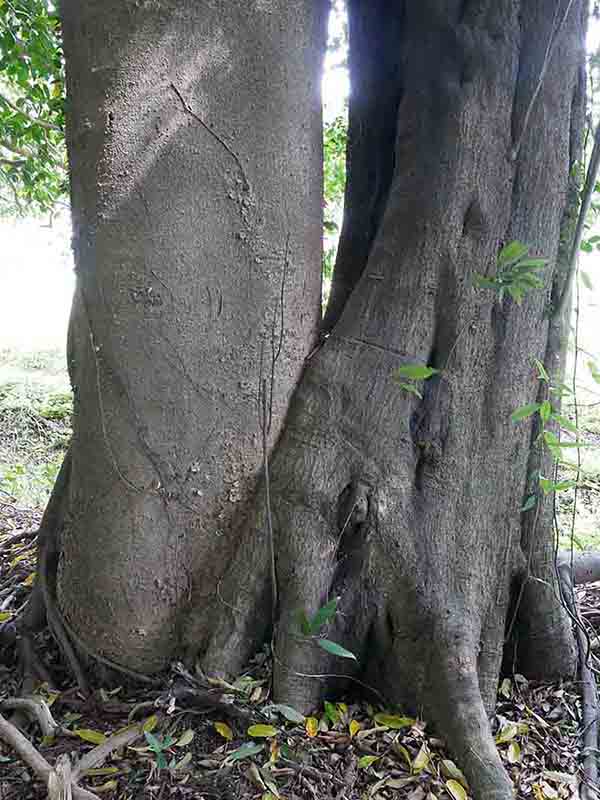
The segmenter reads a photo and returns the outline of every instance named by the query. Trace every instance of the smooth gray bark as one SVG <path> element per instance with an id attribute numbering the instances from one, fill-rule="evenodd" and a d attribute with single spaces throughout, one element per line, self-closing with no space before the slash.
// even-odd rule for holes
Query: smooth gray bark
<path id="1" fill-rule="evenodd" d="M 171 0 L 157 3 L 65 1 L 62 8 L 68 80 L 68 140 L 71 171 L 77 289 L 70 330 L 69 364 L 76 397 L 69 504 L 61 534 L 58 592 L 62 612 L 80 638 L 98 652 L 136 670 L 151 671 L 164 666 L 177 649 L 183 618 L 201 612 L 230 556 L 249 505 L 262 464 L 257 390 L 262 354 L 265 376 L 270 378 L 273 347 L 278 347 L 283 314 L 282 349 L 275 368 L 270 443 L 277 438 L 289 398 L 317 332 L 320 305 L 321 199 L 321 137 L 320 70 L 324 46 L 325 8 L 309 0 L 232 3 Z"/>

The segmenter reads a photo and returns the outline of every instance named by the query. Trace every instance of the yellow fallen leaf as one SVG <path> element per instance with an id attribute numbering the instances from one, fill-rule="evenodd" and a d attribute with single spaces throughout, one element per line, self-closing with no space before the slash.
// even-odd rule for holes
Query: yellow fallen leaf
<path id="1" fill-rule="evenodd" d="M 401 756 L 405 761 L 409 769 L 412 773 L 413 765 L 412 760 L 409 752 L 406 747 L 398 742 L 394 742 L 392 746 L 393 749 L 396 754 Z"/>
<path id="2" fill-rule="evenodd" d="M 514 723 L 509 723 L 503 727 L 495 738 L 496 744 L 500 744 L 508 742 L 515 738 L 518 734 L 518 726 Z"/>
<path id="3" fill-rule="evenodd" d="M 94 793 L 100 793 L 117 790 L 118 786 L 118 781 L 113 779 L 106 782 L 100 786 L 94 786 Z"/>
<path id="4" fill-rule="evenodd" d="M 270 741 L 270 762 L 274 764 L 277 762 L 280 756 L 280 748 L 277 740 L 273 738 Z"/>
<path id="5" fill-rule="evenodd" d="M 465 790 L 461 784 L 457 780 L 450 779 L 445 783 L 446 790 L 450 796 L 456 800 L 467 800 L 467 794 Z"/>
<path id="6" fill-rule="evenodd" d="M 142 726 L 143 732 L 152 732 L 156 727 L 158 723 L 158 718 L 156 714 L 153 714 L 145 720 Z"/>
<path id="7" fill-rule="evenodd" d="M 102 743 L 107 739 L 104 733 L 90 729 L 77 729 L 72 732 L 83 740 L 91 743 L 98 744 Z"/>
<path id="8" fill-rule="evenodd" d="M 176 763 L 173 768 L 174 770 L 179 771 L 186 770 L 190 764 L 192 759 L 192 754 L 188 751 L 179 762 Z"/>
<path id="9" fill-rule="evenodd" d="M 354 719 L 350 721 L 349 725 L 349 729 L 350 737 L 353 738 L 357 732 L 361 730 L 362 726 L 359 722 Z"/>
<path id="10" fill-rule="evenodd" d="M 224 738 L 229 741 L 233 740 L 233 733 L 230 727 L 226 723 L 222 722 L 215 722 L 214 725 L 215 730 Z"/>
<path id="11" fill-rule="evenodd" d="M 194 730 L 187 728 L 180 737 L 174 745 L 178 747 L 182 747 L 186 746 L 191 743 L 194 737 Z"/>
<path id="12" fill-rule="evenodd" d="M 428 766 L 430 759 L 430 755 L 427 747 L 424 743 L 417 754 L 417 755 L 413 761 L 412 770 L 415 773 L 421 772 L 423 770 Z"/>
<path id="13" fill-rule="evenodd" d="M 468 783 L 464 775 L 454 762 L 448 759 L 441 760 L 441 771 L 445 778 L 454 780 L 458 782 L 468 791 Z"/>
<path id="14" fill-rule="evenodd" d="M 379 713 L 374 716 L 376 724 L 399 730 L 406 727 L 410 727 L 415 724 L 416 720 L 413 718 L 402 716 L 383 714 L 385 713 Z"/>
<path id="15" fill-rule="evenodd" d="M 508 748 L 507 753 L 507 758 L 510 764 L 514 764 L 519 762 L 521 757 L 521 750 L 519 744 L 515 741 L 511 741 Z"/>
<path id="16" fill-rule="evenodd" d="M 28 586 L 32 586 L 34 581 L 36 577 L 36 572 L 32 572 L 22 581 L 22 585 Z"/>
<path id="17" fill-rule="evenodd" d="M 116 774 L 120 772 L 119 768 L 115 767 L 103 767 L 99 768 L 93 768 L 85 771 L 85 777 L 96 777 Z"/>
<path id="18" fill-rule="evenodd" d="M 247 731 L 248 735 L 255 738 L 270 738 L 277 735 L 278 731 L 274 726 L 261 724 L 257 724 L 249 727 Z"/>
<path id="19" fill-rule="evenodd" d="M 367 755 L 360 758 L 358 762 L 358 767 L 362 769 L 366 769 L 374 763 L 378 761 L 380 757 L 378 756 Z"/>
<path id="20" fill-rule="evenodd" d="M 12 614 L 12 612 L 8 611 L 2 611 L 4 612 L 0 612 L 0 622 L 4 622 L 11 618 Z"/>
<path id="21" fill-rule="evenodd" d="M 313 717 L 307 717 L 305 723 L 305 727 L 307 735 L 312 738 L 316 737 L 318 731 L 319 725 L 318 720 Z"/>

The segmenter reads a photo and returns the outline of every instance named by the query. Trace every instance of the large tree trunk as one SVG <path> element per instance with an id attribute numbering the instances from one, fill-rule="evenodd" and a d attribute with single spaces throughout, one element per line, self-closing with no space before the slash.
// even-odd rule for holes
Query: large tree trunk
<path id="1" fill-rule="evenodd" d="M 534 363 L 537 358 L 554 378 L 560 377 L 564 319 L 553 315 L 553 302 L 563 292 L 565 272 L 558 243 L 572 231 L 571 173 L 579 154 L 584 105 L 584 4 L 528 2 L 391 4 L 350 2 L 350 66 L 370 78 L 351 75 L 348 208 L 358 230 L 346 220 L 325 323 L 331 335 L 307 365 L 270 466 L 279 603 L 275 655 L 276 696 L 306 710 L 315 704 L 331 682 L 315 678 L 348 671 L 405 708 L 422 708 L 450 740 L 479 800 L 513 796 L 491 735 L 486 713 L 493 707 L 507 627 L 518 640 L 519 668 L 541 677 L 573 674 L 576 655 L 568 619 L 557 597 L 552 555 L 551 499 L 538 496 L 537 474 L 548 474 L 548 454 L 541 452 L 533 419 L 512 423 L 510 414 L 543 392 Z M 268 619 L 267 597 L 259 582 L 245 579 L 248 563 L 268 581 L 268 547 L 262 534 L 245 540 L 222 593 L 237 609 L 224 608 L 203 662 L 207 669 L 239 670 L 252 645 L 250 619 Z M 522 305 L 476 286 L 476 275 L 494 276 L 500 247 L 517 239 L 548 260 L 543 289 L 528 293 Z M 313 613 L 332 596 L 341 596 L 338 614 L 327 635 L 360 656 L 354 672 L 298 633 L 297 610 Z M 421 400 L 392 381 L 394 368 L 408 364 L 428 365 L 442 372 L 425 383 Z M 522 514 L 523 500 L 535 490 L 537 506 Z M 259 512 L 255 529 L 262 532 L 266 516 Z"/>
<path id="2" fill-rule="evenodd" d="M 255 395 L 261 366 L 270 380 L 274 348 L 282 350 L 275 366 L 270 442 L 277 438 L 291 392 L 315 338 L 320 317 L 321 189 L 321 131 L 320 74 L 325 32 L 325 7 L 310 0 L 226 4 L 216 2 L 104 3 L 64 1 L 62 8 L 69 97 L 69 141 L 77 286 L 70 331 L 69 364 L 76 400 L 68 510 L 62 528 L 57 596 L 68 624 L 92 649 L 131 668 L 147 671 L 162 668 L 176 650 L 183 613 L 191 604 L 201 612 L 231 554 L 262 464 L 260 414 Z"/>
<path id="3" fill-rule="evenodd" d="M 584 1 L 349 2 L 352 94 L 347 215 L 326 323 L 330 336 L 307 360 L 270 462 L 270 475 L 250 502 L 261 463 L 259 385 L 274 386 L 272 444 L 317 325 L 320 205 L 317 89 L 325 10 L 316 2 L 195 3 L 173 0 L 159 4 L 65 2 L 63 10 L 70 99 L 70 140 L 78 288 L 72 323 L 72 372 L 78 399 L 66 512 L 62 524 L 57 586 L 60 606 L 70 626 L 89 647 L 131 668 L 155 671 L 183 646 L 210 671 L 236 673 L 274 625 L 275 696 L 306 711 L 329 689 L 357 679 L 407 709 L 422 709 L 452 744 L 479 800 L 512 797 L 489 727 L 509 617 L 517 616 L 518 655 L 529 670 L 548 675 L 570 674 L 575 660 L 571 631 L 552 586 L 549 506 L 540 496 L 534 512 L 519 511 L 540 458 L 530 419 L 515 425 L 509 414 L 539 395 L 534 359 L 559 372 L 562 322 L 552 316 L 552 300 L 563 291 L 558 240 L 568 234 L 569 176 L 578 157 L 583 108 Z M 549 259 L 543 290 L 529 292 L 522 305 L 475 286 L 476 275 L 494 276 L 499 249 L 514 239 Z M 358 655 L 358 664 L 329 655 L 298 629 L 298 610 L 312 614 L 334 595 L 341 600 L 326 635 Z M 422 399 L 401 389 L 392 377 L 397 366 L 426 364 L 441 371 L 422 386 Z M 277 351 L 281 293 L 284 298 L 282 355 L 272 372 L 272 353 Z M 516 615 L 508 605 L 516 595 L 521 601 Z"/>

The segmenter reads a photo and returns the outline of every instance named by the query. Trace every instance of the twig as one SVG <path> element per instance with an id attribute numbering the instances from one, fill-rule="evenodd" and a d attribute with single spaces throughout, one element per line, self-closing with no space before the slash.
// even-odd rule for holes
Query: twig
<path id="1" fill-rule="evenodd" d="M 38 118 L 32 116 L 21 108 L 12 103 L 4 94 L 0 93 L 0 100 L 4 102 L 8 106 L 17 113 L 25 117 L 30 122 L 47 130 L 63 134 L 62 130 L 58 125 L 48 122 L 45 120 Z"/>
<path id="2" fill-rule="evenodd" d="M 564 310 L 570 294 L 570 287 L 577 269 L 579 251 L 584 232 L 586 219 L 591 203 L 600 165 L 600 124 L 595 127 L 594 143 L 589 165 L 587 171 L 583 191 L 581 197 L 581 203 L 570 253 L 567 272 L 562 291 L 555 305 L 553 312 L 553 319 L 558 319 Z"/>
<path id="3" fill-rule="evenodd" d="M 131 726 L 127 729 L 114 735 L 85 755 L 76 765 L 72 766 L 68 755 L 64 754 L 58 758 L 54 769 L 21 732 L 0 714 L 0 738 L 15 750 L 19 756 L 42 782 L 47 786 L 50 800 L 57 800 L 71 796 L 76 800 L 100 800 L 95 794 L 77 785 L 85 771 L 103 763 L 112 752 L 130 743 L 141 735 L 142 729 L 140 725 Z"/>
<path id="4" fill-rule="evenodd" d="M 109 756 L 112 752 L 128 745 L 141 736 L 142 730 L 140 724 L 135 724 L 111 736 L 84 755 L 74 767 L 72 775 L 72 779 L 75 783 L 82 777 L 85 771 L 100 766 Z"/>
<path id="5" fill-rule="evenodd" d="M 545 53 L 537 84 L 532 95 L 524 116 L 522 128 L 511 154 L 511 158 L 514 162 L 519 154 L 533 108 L 543 84 L 555 47 L 561 32 L 565 24 L 573 4 L 573 0 L 569 0 L 568 4 L 558 28 L 554 28 L 560 5 L 560 0 L 556 0 L 557 3 L 552 24 L 552 30 Z"/>
<path id="6" fill-rule="evenodd" d="M 597 751 L 598 745 L 598 692 L 595 677 L 588 661 L 589 643 L 582 625 L 578 625 L 576 631 L 579 654 L 579 667 L 582 690 L 583 762 L 583 770 L 585 778 L 582 794 L 582 800 L 593 800 L 599 796 L 595 789 L 598 779 Z M 566 590 L 565 595 L 572 615 L 578 618 L 574 590 L 567 570 L 563 568 L 561 577 Z"/>
<path id="7" fill-rule="evenodd" d="M 184 98 L 180 91 L 172 81 L 170 85 L 180 101 L 185 111 L 203 127 L 226 151 L 234 160 L 241 174 L 244 181 L 244 191 L 250 191 L 250 184 L 247 178 L 244 168 L 240 159 L 236 152 L 230 147 L 224 139 L 195 112 Z"/>
<path id="8" fill-rule="evenodd" d="M 267 421 L 267 384 L 266 379 L 263 379 L 262 398 L 262 438 L 263 460 L 265 487 L 265 498 L 268 536 L 269 540 L 270 568 L 272 596 L 272 619 L 273 625 L 275 625 L 278 605 L 278 594 L 276 570 L 274 537 L 271 506 L 269 464 L 268 453 L 268 443 L 267 438 L 268 434 Z"/>

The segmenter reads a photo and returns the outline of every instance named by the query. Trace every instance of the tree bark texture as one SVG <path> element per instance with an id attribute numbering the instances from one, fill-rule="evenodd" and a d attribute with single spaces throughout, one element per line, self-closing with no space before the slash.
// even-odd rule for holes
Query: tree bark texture
<path id="1" fill-rule="evenodd" d="M 325 8 L 303 0 L 225 4 L 218 2 L 65 2 L 62 8 L 69 94 L 68 137 L 71 171 L 77 287 L 70 328 L 69 361 L 76 405 L 68 510 L 62 527 L 58 587 L 59 602 L 69 624 L 89 646 L 124 665 L 146 671 L 161 668 L 175 650 L 184 609 L 214 595 L 219 571 L 224 568 L 244 518 L 262 462 L 256 393 L 262 361 L 265 376 L 270 377 L 274 349 L 282 348 L 274 373 L 271 442 L 277 438 L 290 395 L 319 325 L 321 235 L 322 231 L 320 70 L 324 46 Z"/>
<path id="2" fill-rule="evenodd" d="M 350 673 L 405 708 L 424 709 L 452 744 L 477 798 L 510 798 L 513 792 L 499 759 L 486 716 L 494 702 L 507 628 L 516 598 L 521 665 L 540 678 L 574 673 L 577 655 L 567 617 L 558 598 L 553 570 L 551 500 L 538 496 L 534 510 L 521 513 L 534 465 L 537 475 L 550 467 L 534 433 L 535 421 L 511 422 L 514 409 L 535 401 L 542 390 L 534 362 L 539 359 L 553 378 L 560 375 L 564 324 L 552 316 L 552 302 L 565 284 L 558 244 L 569 232 L 570 175 L 579 156 L 583 113 L 585 4 L 536 2 L 377 4 L 350 2 L 351 69 L 374 57 L 360 36 L 382 33 L 372 46 L 383 53 L 389 31 L 399 31 L 393 56 L 377 63 L 397 85 L 385 89 L 386 104 L 397 98 L 394 138 L 382 135 L 378 143 L 393 142 L 393 153 L 361 147 L 360 135 L 350 133 L 348 203 L 353 214 L 369 191 L 377 212 L 364 216 L 360 234 L 345 226 L 332 286 L 331 333 L 304 371 L 270 467 L 280 604 L 275 642 L 275 693 L 305 710 L 320 700 L 332 674 Z M 255 619 L 268 619 L 268 595 L 256 577 L 269 558 L 246 540 L 222 588 L 230 606 L 223 606 L 203 663 L 207 669 L 241 668 Z M 476 275 L 494 276 L 501 246 L 514 240 L 528 244 L 532 255 L 548 258 L 543 290 L 529 292 L 521 305 L 476 286 Z M 299 634 L 297 610 L 312 614 L 333 596 L 340 596 L 339 612 L 327 635 L 360 656 L 355 672 Z M 392 379 L 394 368 L 408 364 L 428 365 L 441 371 L 423 385 L 421 399 L 400 389 Z M 352 73 L 351 121 L 369 108 Z M 383 200 L 374 175 L 384 163 L 394 165 Z M 362 249 L 350 246 L 344 237 L 361 236 Z M 375 118 L 375 129 L 390 123 L 387 114 Z M 251 581 L 243 569 L 255 555 Z M 258 515 L 257 530 L 264 530 L 264 515 Z"/>
<path id="3" fill-rule="evenodd" d="M 489 727 L 509 620 L 515 616 L 516 658 L 540 676 L 573 674 L 576 653 L 570 628 L 554 589 L 549 502 L 538 496 L 534 511 L 520 512 L 535 472 L 546 469 L 530 419 L 513 424 L 510 412 L 540 396 L 535 358 L 554 376 L 560 372 L 564 324 L 552 317 L 552 302 L 563 290 L 559 238 L 568 236 L 570 177 L 579 156 L 583 106 L 585 0 L 349 1 L 351 83 L 347 210 L 322 345 L 306 359 L 318 321 L 320 199 L 318 88 L 324 9 L 314 1 L 78 3 L 64 2 L 78 291 L 71 326 L 71 370 L 78 397 L 67 510 L 61 528 L 57 589 L 62 613 L 87 645 L 133 669 L 157 670 L 182 647 L 209 672 L 236 673 L 269 635 L 274 643 L 275 697 L 307 711 L 327 692 L 359 682 L 406 709 L 422 710 L 450 742 L 478 800 L 506 800 L 513 796 Z M 477 285 L 476 276 L 494 277 L 501 246 L 517 239 L 548 260 L 543 290 L 529 292 L 521 305 Z M 356 654 L 358 663 L 330 655 L 299 630 L 298 611 L 311 615 L 334 596 L 341 600 L 325 635 Z M 252 501 L 261 459 L 257 386 L 274 383 L 268 508 L 264 476 Z M 403 390 L 393 379 L 394 369 L 407 364 L 429 365 L 440 372 L 421 386 L 422 398 Z M 283 297 L 283 354 L 271 370 Z M 279 604 L 273 609 L 272 556 Z"/>

